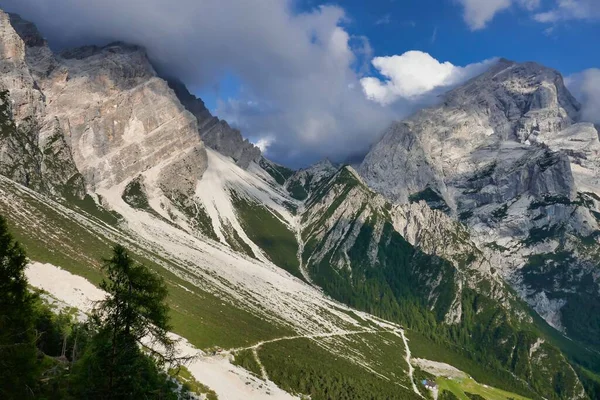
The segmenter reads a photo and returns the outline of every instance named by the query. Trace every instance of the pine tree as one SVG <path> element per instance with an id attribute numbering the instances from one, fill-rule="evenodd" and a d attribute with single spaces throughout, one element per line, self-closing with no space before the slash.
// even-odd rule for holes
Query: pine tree
<path id="1" fill-rule="evenodd" d="M 165 362 L 174 363 L 182 361 L 175 356 L 175 343 L 168 336 L 169 326 L 168 307 L 166 303 L 167 289 L 163 280 L 144 266 L 135 262 L 130 256 L 123 246 L 118 245 L 113 248 L 113 256 L 105 261 L 104 268 L 107 278 L 100 286 L 110 295 L 96 307 L 92 320 L 98 332 L 94 337 L 90 346 L 76 367 L 76 386 L 80 396 L 93 399 L 168 398 L 171 394 L 166 385 L 166 379 L 160 368 Z"/>
<path id="2" fill-rule="evenodd" d="M 24 273 L 27 263 L 27 259 L 24 250 L 13 238 L 8 231 L 6 220 L 0 216 L 0 398 L 5 399 L 21 398 L 32 394 L 37 372 L 36 358 L 37 352 L 35 344 L 36 340 L 33 317 L 33 295 L 28 292 L 27 285 L 27 280 Z"/>

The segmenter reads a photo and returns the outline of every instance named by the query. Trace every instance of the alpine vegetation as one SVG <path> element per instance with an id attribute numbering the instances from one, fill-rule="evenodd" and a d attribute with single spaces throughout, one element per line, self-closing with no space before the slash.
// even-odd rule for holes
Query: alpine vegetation
<path id="1" fill-rule="evenodd" d="M 51 47 L 34 24 L 17 15 L 0 11 L 0 246 L 0 397 L 8 399 L 514 399 L 600 399 L 600 195 L 599 132 L 558 71 L 535 63 L 493 59 L 466 69 L 438 63 L 434 69 L 452 74 L 424 84 L 410 117 L 391 105 L 369 104 L 398 114 L 396 122 L 378 121 L 388 127 L 366 155 L 354 155 L 350 164 L 324 160 L 298 170 L 272 161 L 263 141 L 254 146 L 238 128 L 244 123 L 219 119 L 195 93 L 139 45 L 118 41 L 57 50 Z M 314 22 L 315 15 L 329 16 L 327 7 L 302 16 L 314 32 L 315 46 L 323 33 Z M 386 70 L 393 81 L 379 85 L 402 97 L 402 76 Z M 330 45 L 341 51 L 349 38 L 337 24 Z"/>

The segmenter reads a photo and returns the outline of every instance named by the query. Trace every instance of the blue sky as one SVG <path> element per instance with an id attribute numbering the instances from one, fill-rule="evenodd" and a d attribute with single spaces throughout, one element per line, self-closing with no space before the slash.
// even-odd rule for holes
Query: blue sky
<path id="1" fill-rule="evenodd" d="M 305 12 L 324 4 L 337 4 L 347 12 L 347 21 L 341 23 L 350 34 L 368 38 L 375 56 L 386 56 L 400 54 L 410 50 L 420 50 L 428 53 L 440 61 L 448 61 L 456 65 L 466 65 L 495 57 L 502 57 L 519 62 L 534 61 L 558 70 L 566 76 L 591 68 L 600 68 L 600 24 L 597 19 L 585 20 L 576 19 L 555 23 L 542 23 L 535 20 L 531 11 L 514 5 L 494 15 L 493 19 L 482 29 L 473 31 L 463 18 L 464 8 L 458 0 L 351 0 L 324 2 L 307 0 L 296 3 L 297 12 Z M 217 86 L 196 88 L 196 93 L 203 98 L 210 109 L 216 111 L 218 99 L 236 98 L 239 93 L 241 80 L 227 72 Z M 555 1 L 541 1 L 540 10 L 551 9 Z M 600 8 L 600 1 L 596 1 L 597 7 Z"/>
<path id="2" fill-rule="evenodd" d="M 600 37 L 600 24 L 593 22 L 572 21 L 557 25 L 539 23 L 531 18 L 531 12 L 519 7 L 513 7 L 495 15 L 485 28 L 473 32 L 462 18 L 463 9 L 457 1 L 449 0 L 396 0 L 361 1 L 352 0 L 339 3 L 346 9 L 352 21 L 348 27 L 351 32 L 368 36 L 376 55 L 400 54 L 409 50 L 424 50 L 438 60 L 449 61 L 456 65 L 464 65 L 497 56 L 519 61 L 535 61 L 560 70 L 565 74 L 569 74 L 600 65 L 600 54 L 598 41 Z M 548 28 L 553 28 L 551 32 L 546 32 Z"/>
<path id="3" fill-rule="evenodd" d="M 569 87 L 584 106 L 582 118 L 600 124 L 600 0 L 342 0 L 335 2 L 312 0 L 111 0 L 0 0 L 0 6 L 36 23 L 53 48 L 61 48 L 119 40 L 144 46 L 153 64 L 161 70 L 182 80 L 192 92 L 201 97 L 212 112 L 240 129 L 247 139 L 262 146 L 268 158 L 297 168 L 326 157 L 340 162 L 359 159 L 382 134 L 392 121 L 402 119 L 421 107 L 433 104 L 441 93 L 484 71 L 499 57 L 520 61 L 534 61 L 559 70 L 565 76 Z"/>

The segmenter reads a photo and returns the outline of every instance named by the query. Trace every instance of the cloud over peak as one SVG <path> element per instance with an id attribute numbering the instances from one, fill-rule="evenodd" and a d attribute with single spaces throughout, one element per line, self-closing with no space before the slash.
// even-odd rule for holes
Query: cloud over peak
<path id="1" fill-rule="evenodd" d="M 570 76 L 565 79 L 566 85 L 576 98 L 581 102 L 582 106 L 581 116 L 582 120 L 595 123 L 600 125 L 600 69 L 594 68 Z"/>
<path id="2" fill-rule="evenodd" d="M 591 20 L 600 19 L 600 0 L 556 0 L 556 5 L 547 11 L 538 13 L 534 15 L 534 19 L 539 22 L 546 23 L 555 23 L 560 21 L 575 20 Z"/>
<path id="3" fill-rule="evenodd" d="M 240 128 L 247 138 L 264 146 L 272 158 L 297 165 L 324 156 L 340 159 L 366 149 L 393 117 L 391 112 L 366 99 L 360 88 L 359 79 L 373 55 L 368 39 L 350 35 L 344 26 L 348 23 L 344 10 L 337 6 L 321 6 L 299 12 L 295 0 L 179 0 L 175 3 L 162 0 L 93 0 L 85 1 L 63 0 L 20 0 L 16 2 L 8 1 L 7 9 L 35 22 L 53 47 L 68 47 L 119 40 L 144 46 L 153 62 L 169 75 L 177 77 L 189 87 L 209 89 L 219 83 L 224 76 L 233 76 L 240 85 L 234 99 L 222 98 L 216 110 L 218 115 Z"/>
<path id="4" fill-rule="evenodd" d="M 484 72 L 494 63 L 495 59 L 485 61 L 481 63 L 471 64 L 464 67 L 456 66 L 449 62 L 440 62 L 427 53 L 419 51 L 409 51 L 403 54 L 387 57 L 377 57 L 373 59 L 372 64 L 384 78 L 384 80 L 374 77 L 366 77 L 361 80 L 361 84 L 366 96 L 370 99 L 383 105 L 391 104 L 400 99 L 418 101 L 428 95 L 437 93 L 441 90 L 446 90 Z"/>

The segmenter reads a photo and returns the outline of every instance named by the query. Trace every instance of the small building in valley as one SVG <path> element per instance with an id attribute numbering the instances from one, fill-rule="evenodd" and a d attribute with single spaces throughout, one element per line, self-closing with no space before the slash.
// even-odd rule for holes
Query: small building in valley
<path id="1" fill-rule="evenodd" d="M 437 389 L 437 384 L 433 381 L 426 379 L 421 382 L 426 389 L 431 390 Z"/>

